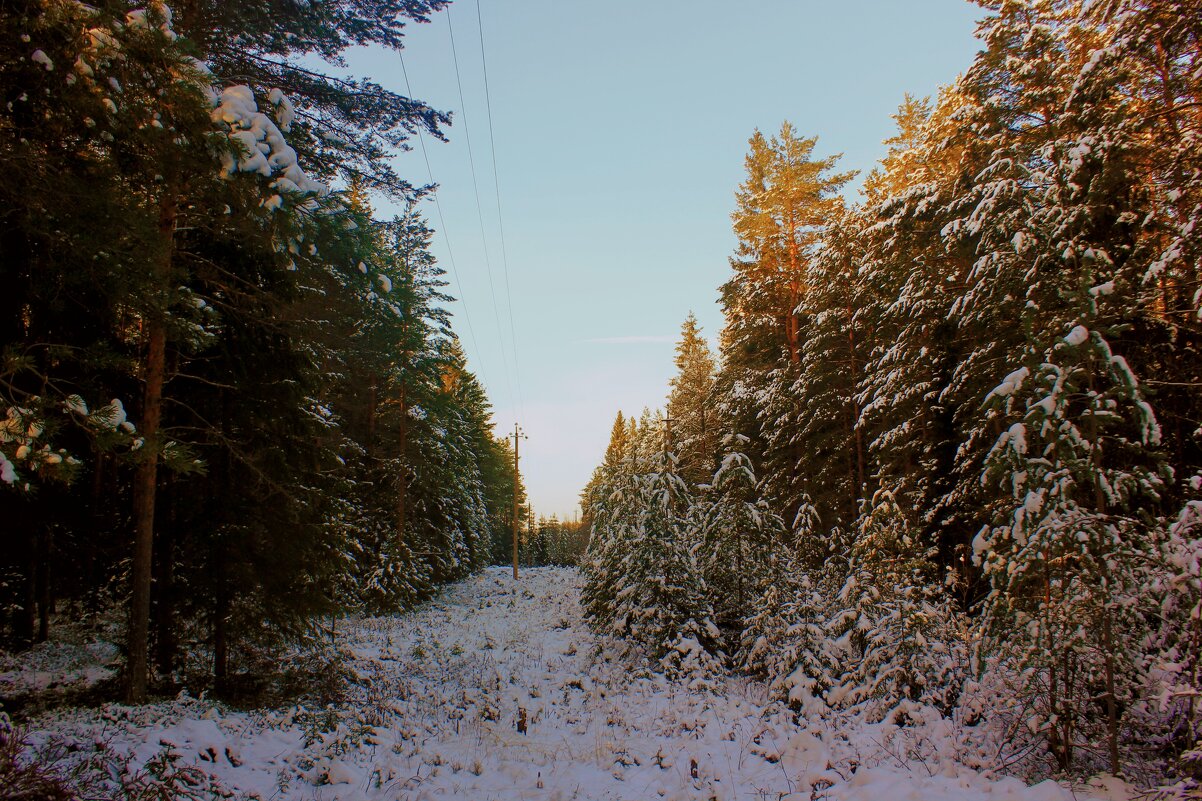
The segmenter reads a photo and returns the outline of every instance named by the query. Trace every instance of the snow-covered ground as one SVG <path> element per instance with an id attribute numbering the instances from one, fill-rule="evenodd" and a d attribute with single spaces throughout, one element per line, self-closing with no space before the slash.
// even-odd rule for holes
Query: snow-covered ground
<path id="1" fill-rule="evenodd" d="M 137 767 L 159 754 L 174 753 L 181 765 L 194 764 L 231 792 L 266 799 L 547 799 L 767 799 L 797 801 L 819 798 L 865 800 L 982 798 L 1019 801 L 1061 801 L 1075 796 L 1050 781 L 1031 788 L 1012 778 L 991 779 L 942 760 L 908 760 L 882 739 L 881 730 L 854 733 L 795 722 L 791 712 L 767 701 L 762 686 L 744 678 L 728 679 L 721 694 L 696 693 L 641 668 L 617 644 L 599 640 L 583 625 L 578 600 L 580 578 L 573 569 L 529 569 L 516 584 L 505 569 L 492 569 L 448 589 L 435 601 L 408 615 L 340 623 L 337 634 L 353 675 L 348 701 L 335 707 L 235 713 L 210 702 L 188 698 L 142 707 L 112 706 L 54 713 L 33 721 L 32 740 L 43 743 L 56 736 L 86 744 L 102 741 Z M 1096 790 L 1076 797 L 1123 798 L 1121 790 Z"/>

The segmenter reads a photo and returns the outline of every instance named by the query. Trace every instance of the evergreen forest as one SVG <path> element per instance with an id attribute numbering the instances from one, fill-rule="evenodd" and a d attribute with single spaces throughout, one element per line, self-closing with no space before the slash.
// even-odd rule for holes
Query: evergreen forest
<path id="1" fill-rule="evenodd" d="M 977 53 L 964 73 L 929 96 L 905 95 L 881 160 L 861 175 L 816 136 L 789 121 L 750 133 L 728 220 L 736 245 L 717 295 L 723 323 L 710 337 L 691 312 L 682 324 L 663 408 L 621 409 L 574 515 L 536 514 L 519 467 L 520 430 L 502 433 L 474 343 L 459 340 L 467 309 L 435 253 L 438 185 L 406 174 L 397 155 L 447 143 L 467 120 L 351 70 L 356 52 L 399 54 L 420 28 L 450 14 L 452 0 L 0 0 L 0 799 L 676 799 L 1186 800 L 1202 797 L 1202 219 L 1202 0 L 978 0 Z M 458 0 L 478 25 L 498 223 L 502 210 L 480 1 Z"/>
<path id="2" fill-rule="evenodd" d="M 896 132 L 854 203 L 843 189 L 854 176 L 787 121 L 774 133 L 752 133 L 731 221 L 739 242 L 720 296 L 725 321 L 715 355 L 692 315 L 682 328 L 666 407 L 615 419 L 609 446 L 581 499 L 592 534 L 582 599 L 594 629 L 637 643 L 666 670 L 706 679 L 729 665 L 765 679 L 779 698 L 808 716 L 839 715 L 906 723 L 934 714 L 974 729 L 974 757 L 1050 772 L 1200 776 L 1198 693 L 1202 622 L 1202 296 L 1196 228 L 1202 209 L 1200 7 L 1184 2 L 986 2 L 979 54 L 966 74 L 932 98 L 908 97 L 895 114 Z"/>
<path id="3" fill-rule="evenodd" d="M 408 609 L 443 585 L 508 556 L 515 485 L 524 517 L 524 490 L 514 477 L 511 448 L 493 432 L 489 398 L 469 369 L 451 321 L 443 272 L 430 253 L 431 232 L 415 205 L 430 189 L 397 176 L 386 155 L 418 134 L 441 139 L 450 118 L 419 101 L 390 93 L 368 79 L 348 79 L 309 68 L 312 54 L 336 63 L 344 49 L 368 43 L 399 49 L 406 29 L 445 7 L 443 0 L 338 4 L 84 4 L 68 0 L 30 0 L 0 8 L 0 93 L 7 100 L 0 122 L 0 248 L 4 288 L 0 295 L 0 515 L 5 533 L 0 565 L 1 637 L 17 647 L 47 640 L 52 612 L 80 619 L 126 609 L 124 696 L 133 702 L 183 686 L 255 694 L 284 647 L 314 640 L 340 614 Z M 407 211 L 389 220 L 373 215 L 371 195 L 392 197 Z"/>

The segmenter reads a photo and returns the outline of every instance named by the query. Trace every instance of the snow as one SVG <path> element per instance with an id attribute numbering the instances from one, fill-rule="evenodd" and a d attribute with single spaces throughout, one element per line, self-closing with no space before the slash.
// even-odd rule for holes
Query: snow
<path id="1" fill-rule="evenodd" d="M 0 482 L 8 484 L 16 483 L 18 476 L 15 470 L 15 466 L 8 459 L 3 452 L 0 452 Z"/>
<path id="2" fill-rule="evenodd" d="M 1024 455 L 1027 450 L 1027 430 L 1025 425 L 1020 422 L 1016 422 L 1000 435 L 994 447 L 996 451 L 1008 445 L 1019 455 Z"/>
<path id="3" fill-rule="evenodd" d="M 48 71 L 53 71 L 54 67 L 53 61 L 50 58 L 42 49 L 37 49 L 31 55 L 31 59 L 33 62 L 41 64 Z"/>
<path id="4" fill-rule="evenodd" d="M 128 425 L 128 430 L 132 431 L 132 424 L 128 424 L 126 411 L 121 400 L 114 398 L 105 406 L 97 410 L 96 414 L 104 426 L 110 429 L 124 428 Z"/>
<path id="5" fill-rule="evenodd" d="M 857 732 L 823 720 L 806 721 L 769 698 L 768 688 L 749 678 L 723 677 L 717 692 L 695 692 L 651 669 L 617 642 L 595 636 L 581 624 L 578 572 L 563 568 L 527 569 L 516 583 L 505 568 L 492 568 L 447 589 L 438 598 L 408 615 L 339 621 L 335 637 L 349 678 L 343 704 L 241 712 L 188 696 L 139 708 L 118 705 L 46 713 L 30 721 L 34 747 L 55 737 L 86 746 L 103 737 L 109 748 L 139 766 L 168 751 L 230 792 L 275 799 L 534 799 L 776 799 L 794 801 L 819 797 L 849 801 L 988 799 L 999 801 L 1066 801 L 1074 796 L 1051 781 L 1029 788 L 1015 778 L 989 777 L 957 764 L 951 757 L 897 760 L 907 730 L 892 725 Z M 1077 799 L 1125 797 L 1110 787 L 1104 796 L 1078 792 Z"/>
<path id="6" fill-rule="evenodd" d="M 984 555 L 992 546 L 988 526 L 981 529 L 972 541 L 973 559 L 975 564 L 980 564 Z"/>
<path id="7" fill-rule="evenodd" d="M 56 631 L 56 639 L 39 644 L 15 657 L 0 652 L 0 697 L 11 703 L 37 694 L 45 701 L 47 694 L 60 695 L 87 688 L 104 681 L 117 678 L 119 649 L 113 643 L 83 636 L 70 625 L 65 625 L 66 637 L 57 639 L 64 632 Z"/>
<path id="8" fill-rule="evenodd" d="M 271 186 L 279 190 L 324 196 L 329 193 L 329 188 L 324 184 L 309 177 L 299 166 L 296 152 L 285 140 L 281 127 L 287 128 L 286 117 L 290 125 L 291 105 L 285 103 L 285 97 L 275 104 L 280 125 L 258 110 L 252 89 L 245 85 L 224 87 L 217 99 L 211 115 L 213 122 L 228 126 L 230 140 L 236 145 L 237 155 L 227 154 L 223 156 L 223 174 L 229 176 L 236 172 L 248 172 L 276 178 Z M 282 202 L 278 195 L 274 195 L 263 205 L 270 209 L 278 208 Z M 277 97 L 273 92 L 268 98 Z"/>
<path id="9" fill-rule="evenodd" d="M 1020 388 L 1028 376 L 1030 372 L 1027 367 L 1022 367 L 1007 375 L 1000 384 L 989 393 L 991 396 L 1008 397 Z"/>
<path id="10" fill-rule="evenodd" d="M 14 406 L 7 409 L 5 419 L 0 420 L 0 443 L 13 442 L 20 444 L 27 444 L 38 438 L 42 434 L 43 428 L 42 424 L 35 419 L 31 410 L 27 408 Z"/>
<path id="11" fill-rule="evenodd" d="M 178 37 L 172 28 L 173 20 L 172 10 L 163 2 L 151 2 L 149 9 L 136 9 L 126 14 L 126 23 L 127 27 L 149 30 L 157 29 L 170 40 L 174 41 Z M 157 26 L 153 23 L 158 22 Z"/>
<path id="12" fill-rule="evenodd" d="M 278 88 L 274 88 L 269 91 L 268 96 L 269 101 L 276 109 L 276 116 L 278 124 L 281 130 L 285 132 L 290 132 L 292 123 L 295 119 L 295 109 L 290 99 Z"/>
<path id="13" fill-rule="evenodd" d="M 1084 325 L 1077 325 L 1064 337 L 1064 341 L 1069 345 L 1073 347 L 1079 346 L 1088 340 L 1089 335 L 1089 331 Z"/>

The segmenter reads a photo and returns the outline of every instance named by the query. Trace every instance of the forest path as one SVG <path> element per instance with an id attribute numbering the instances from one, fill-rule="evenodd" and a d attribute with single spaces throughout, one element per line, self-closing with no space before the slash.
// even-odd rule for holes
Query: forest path
<path id="1" fill-rule="evenodd" d="M 1029 788 L 1015 778 L 989 779 L 955 763 L 955 738 L 949 735 L 925 757 L 901 756 L 908 733 L 895 727 L 853 728 L 847 720 L 796 721 L 792 712 L 768 700 L 762 684 L 740 676 L 725 679 L 717 692 L 698 692 L 648 669 L 645 660 L 622 654 L 623 646 L 589 632 L 579 606 L 581 576 L 571 568 L 526 569 L 516 583 L 506 568 L 491 568 L 443 590 L 434 600 L 407 614 L 339 622 L 335 637 L 346 697 L 336 705 L 244 712 L 186 696 L 158 704 L 60 710 L 33 722 L 34 745 L 59 741 L 59 760 L 88 760 L 100 742 L 137 771 L 155 759 L 185 767 L 229 792 L 219 797 L 287 801 L 433 801 L 437 799 L 570 801 L 769 801 L 853 801 L 983 799 L 994 801 L 1069 801 L 1073 796 L 1051 781 Z M 217 797 L 200 791 L 169 796 L 199 800 Z"/>
<path id="2" fill-rule="evenodd" d="M 776 798 L 792 788 L 782 766 L 755 754 L 755 738 L 774 740 L 777 733 L 760 719 L 765 703 L 757 684 L 732 680 L 725 695 L 698 694 L 619 658 L 613 644 L 601 641 L 584 626 L 579 601 L 580 574 L 568 568 L 525 569 L 516 583 L 508 569 L 494 568 L 447 589 L 438 599 L 405 617 L 363 620 L 343 632 L 361 682 L 358 703 L 368 714 L 392 719 L 408 766 L 397 773 L 415 798 L 542 799 L 695 799 Z"/>

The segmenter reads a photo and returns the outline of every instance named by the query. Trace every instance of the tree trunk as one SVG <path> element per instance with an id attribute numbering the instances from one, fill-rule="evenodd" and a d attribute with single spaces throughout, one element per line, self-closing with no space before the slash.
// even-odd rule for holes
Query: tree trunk
<path id="1" fill-rule="evenodd" d="M 366 455 L 370 461 L 374 456 L 374 444 L 376 436 L 377 422 L 378 390 L 378 379 L 373 375 L 369 387 L 369 394 L 367 414 L 367 440 L 365 444 Z"/>
<path id="2" fill-rule="evenodd" d="M 800 321 L 798 317 L 797 308 L 801 301 L 803 290 L 801 268 L 801 257 L 800 248 L 797 241 L 797 224 L 791 219 L 788 228 L 789 247 L 788 245 L 790 278 L 789 283 L 789 307 L 787 311 L 787 320 L 786 335 L 790 360 L 795 365 L 799 364 L 800 358 Z"/>
<path id="3" fill-rule="evenodd" d="M 223 557 L 219 557 L 216 567 L 218 586 L 215 602 L 215 610 L 213 628 L 213 673 L 215 690 L 222 694 L 227 688 L 228 680 L 229 642 L 228 621 L 230 609 L 229 593 L 224 585 L 225 574 Z"/>
<path id="4" fill-rule="evenodd" d="M 860 367 L 857 356 L 857 344 L 855 335 L 854 314 L 851 292 L 849 287 L 846 306 L 847 318 L 847 335 L 849 352 L 849 399 L 852 417 L 851 425 L 852 443 L 854 450 L 856 490 L 857 497 L 863 497 L 866 484 L 866 459 L 863 432 L 858 423 L 861 410 L 856 399 L 860 374 Z M 855 274 L 849 271 L 848 280 L 850 286 Z"/>
<path id="5" fill-rule="evenodd" d="M 131 572 L 131 594 L 128 642 L 128 669 L 126 698 L 129 703 L 144 703 L 147 697 L 148 639 L 158 457 L 158 439 L 160 431 L 162 394 L 165 377 L 167 328 L 165 308 L 154 308 L 145 318 L 147 349 L 144 364 L 145 384 L 139 432 L 144 441 L 142 457 L 137 466 L 133 482 L 133 509 L 134 545 Z M 164 250 L 156 266 L 157 289 L 165 289 L 172 259 L 177 208 L 173 198 L 161 201 L 159 226 Z"/>
<path id="6" fill-rule="evenodd" d="M 14 613 L 14 633 L 18 642 L 24 645 L 31 645 L 35 642 L 36 624 L 36 603 L 37 599 L 36 582 L 36 575 L 38 571 L 37 554 L 37 534 L 32 534 L 25 537 L 24 560 L 27 569 L 24 579 L 23 603 Z"/>
<path id="7" fill-rule="evenodd" d="M 83 564 L 83 580 L 86 606 L 90 621 L 94 624 L 100 607 L 100 591 L 97 576 L 97 551 L 95 537 L 86 537 Z M 106 531 L 106 518 L 102 511 L 105 507 L 103 501 L 104 473 L 105 454 L 94 446 L 93 451 L 93 465 L 90 508 L 90 522 L 95 532 Z"/>
<path id="8" fill-rule="evenodd" d="M 173 587 L 174 581 L 174 533 L 170 524 L 160 532 L 156 549 L 157 574 L 155 580 L 155 661 L 158 672 L 162 675 L 168 676 L 174 671 L 177 643 L 175 629 Z"/>
<path id="9" fill-rule="evenodd" d="M 37 606 L 38 627 L 35 641 L 40 643 L 48 640 L 49 634 L 49 620 L 51 605 L 50 558 L 51 558 L 53 533 L 49 527 L 41 527 L 37 536 L 36 553 L 36 570 L 34 576 L 35 591 Z"/>
<path id="10" fill-rule="evenodd" d="M 407 469 L 405 457 L 407 450 L 407 402 L 405 386 L 403 381 L 400 388 L 400 414 L 398 430 L 399 465 L 397 483 L 396 516 L 396 533 L 398 544 L 403 545 L 405 541 L 407 478 Z"/>
<path id="11" fill-rule="evenodd" d="M 1107 742 L 1111 773 L 1115 776 L 1121 775 L 1120 757 L 1118 745 L 1119 733 L 1119 716 L 1117 706 L 1112 624 L 1110 614 L 1103 608 L 1102 633 L 1102 649 L 1104 654 L 1107 722 Z"/>

